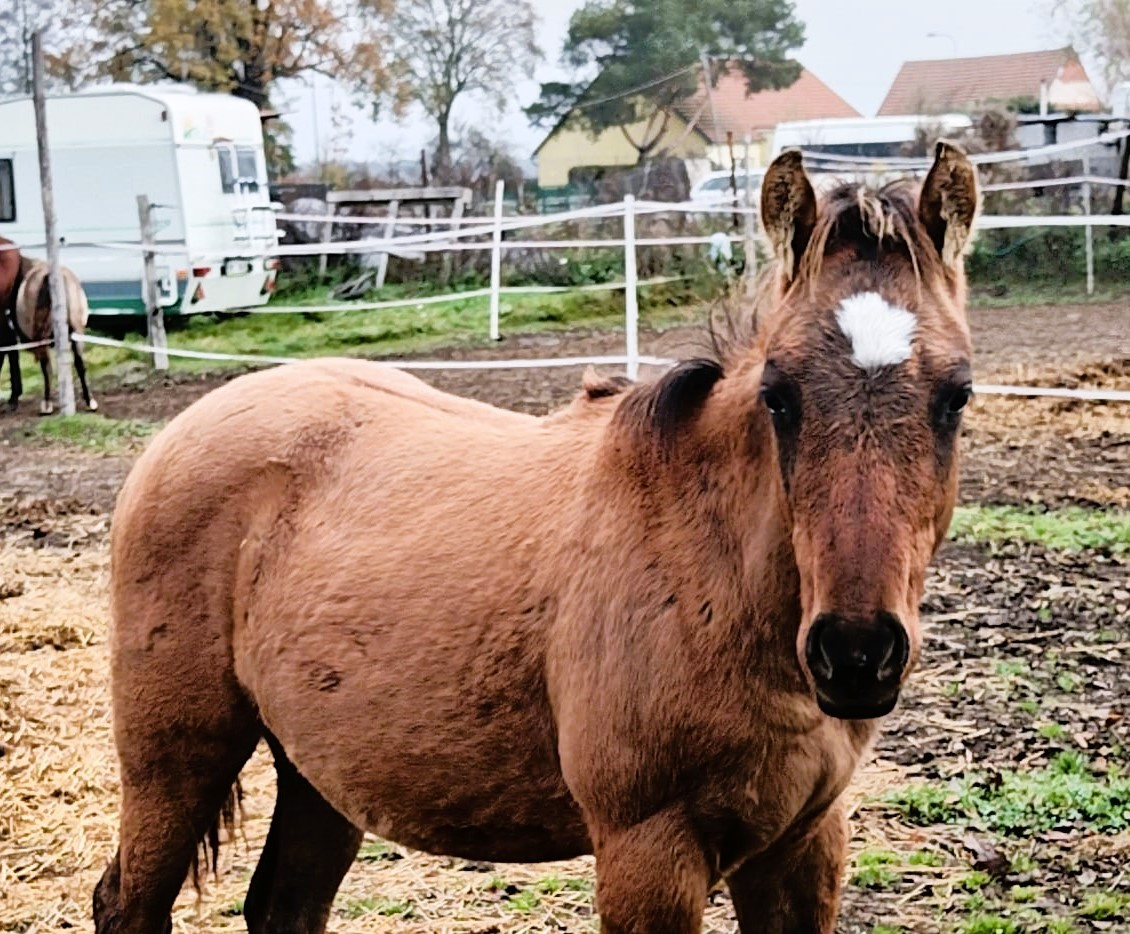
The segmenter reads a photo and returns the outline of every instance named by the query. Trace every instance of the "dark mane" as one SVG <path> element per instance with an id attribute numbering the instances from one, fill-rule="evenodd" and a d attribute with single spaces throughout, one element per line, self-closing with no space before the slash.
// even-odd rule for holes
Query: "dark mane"
<path id="1" fill-rule="evenodd" d="M 613 424 L 623 430 L 638 443 L 648 447 L 655 456 L 662 460 L 668 458 L 676 447 L 681 429 L 698 412 L 715 385 L 724 376 L 721 364 L 712 359 L 696 358 L 681 361 L 654 382 L 641 384 L 632 388 L 615 413 Z"/>
<path id="2" fill-rule="evenodd" d="M 901 253 L 909 258 L 920 284 L 924 276 L 945 276 L 944 267 L 920 220 L 918 210 L 918 184 L 901 178 L 876 189 L 850 183 L 837 186 L 821 199 L 815 228 L 799 265 L 794 286 L 813 289 L 821 275 L 825 258 L 844 245 L 874 252 L 876 258 L 884 252 Z"/>

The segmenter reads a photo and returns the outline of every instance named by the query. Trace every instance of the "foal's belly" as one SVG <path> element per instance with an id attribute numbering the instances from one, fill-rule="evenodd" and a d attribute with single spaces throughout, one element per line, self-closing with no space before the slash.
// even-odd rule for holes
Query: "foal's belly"
<path id="1" fill-rule="evenodd" d="M 399 843 L 438 854 L 499 861 L 537 861 L 567 858 L 591 851 L 589 839 L 578 808 L 561 775 L 552 718 L 538 669 L 487 645 L 478 655 L 448 641 L 414 642 L 400 633 L 372 639 L 372 628 L 355 627 L 351 632 L 309 628 L 259 638 L 237 653 L 237 674 L 259 707 L 261 718 L 300 772 L 330 804 L 358 827 Z"/>

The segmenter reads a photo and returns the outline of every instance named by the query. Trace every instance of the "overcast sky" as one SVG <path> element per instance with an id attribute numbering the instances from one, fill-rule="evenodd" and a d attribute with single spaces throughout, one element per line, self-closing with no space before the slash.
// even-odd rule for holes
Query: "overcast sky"
<path id="1" fill-rule="evenodd" d="M 1047 0 L 795 0 L 798 17 L 805 23 L 807 39 L 797 58 L 864 115 L 874 115 L 903 60 L 1006 53 L 1058 47 L 1067 41 L 1055 31 L 1046 14 Z M 331 115 L 335 109 L 351 123 L 348 159 L 384 162 L 391 158 L 414 159 L 435 133 L 418 115 L 398 124 L 386 119 L 376 123 L 349 105 L 348 93 L 324 78 L 305 86 L 293 81 L 287 87 L 288 101 L 280 101 L 294 132 L 295 153 L 300 163 L 313 162 L 318 141 L 324 151 L 331 136 Z M 547 56 L 534 81 L 516 84 L 512 107 L 501 119 L 473 99 L 456 106 L 455 120 L 484 127 L 490 135 L 505 139 L 518 157 L 528 158 L 545 133 L 528 125 L 520 109 L 535 99 L 540 81 L 562 76 L 558 61 L 569 18 L 584 0 L 532 0 L 542 22 L 538 33 Z"/>

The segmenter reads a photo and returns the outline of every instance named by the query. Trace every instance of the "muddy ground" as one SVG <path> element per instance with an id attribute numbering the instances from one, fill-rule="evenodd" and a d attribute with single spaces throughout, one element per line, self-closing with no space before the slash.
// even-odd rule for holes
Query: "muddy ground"
<path id="1" fill-rule="evenodd" d="M 1043 774 L 1078 755 L 1100 782 L 1130 768 L 1130 560 L 1100 549 L 1056 553 L 1036 544 L 946 545 L 935 566 L 923 610 L 928 623 L 922 670 L 916 677 L 853 788 L 853 856 L 839 931 L 1130 931 L 1130 834 L 1085 816 L 1059 813 L 1049 826 L 908 811 L 887 798 L 923 786 L 944 790 L 965 782 L 985 791 L 1010 787 L 1012 773 Z M 99 454 L 29 441 L 31 402 L 25 415 L 0 419 L 0 731 L 0 932 L 89 929 L 89 894 L 114 845 L 116 775 L 108 714 L 106 648 L 107 528 L 113 498 L 134 454 Z M 591 860 L 548 866 L 485 866 L 428 857 L 369 840 L 339 895 L 330 929 L 339 931 L 494 932 L 594 930 Z M 1130 405 L 982 397 L 973 404 L 964 433 L 963 503 L 1109 508 L 1130 507 Z M 1130 305 L 974 310 L 977 381 L 1130 388 Z M 188 890 L 177 904 L 176 931 L 242 931 L 241 901 L 270 817 L 272 774 L 261 751 L 244 773 L 246 821 L 200 901 Z M 568 399 L 579 383 L 578 370 L 426 373 L 443 388 L 525 411 L 542 413 Z M 98 386 L 105 414 L 115 417 L 163 421 L 230 375 L 154 380 L 144 387 Z M 618 352 L 618 334 L 586 333 L 510 338 L 493 347 L 452 350 L 450 356 L 552 356 Z M 645 351 L 665 355 L 701 352 L 702 333 L 682 328 L 644 335 Z M 725 895 L 715 894 L 708 913 L 708 932 L 735 930 Z"/>

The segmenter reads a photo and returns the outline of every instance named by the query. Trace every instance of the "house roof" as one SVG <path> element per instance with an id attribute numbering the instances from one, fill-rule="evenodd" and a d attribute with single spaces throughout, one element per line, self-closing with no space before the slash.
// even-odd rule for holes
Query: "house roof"
<path id="1" fill-rule="evenodd" d="M 797 81 L 787 88 L 763 90 L 749 94 L 743 74 L 737 67 L 731 67 L 711 90 L 713 108 L 703 86 L 679 108 L 681 115 L 690 121 L 697 115 L 696 127 L 714 144 L 725 143 L 728 130 L 733 133 L 735 141 L 741 141 L 745 134 L 772 129 L 782 121 L 844 117 L 860 117 L 860 113 L 807 69 L 803 69 Z"/>
<path id="2" fill-rule="evenodd" d="M 878 111 L 878 116 L 929 113 L 962 110 L 995 101 L 1005 102 L 1019 98 L 1039 99 L 1043 81 L 1049 87 L 1049 105 L 1074 110 L 1100 110 L 1101 104 L 1075 51 L 1069 46 L 1060 49 L 1001 55 L 904 62 Z"/>

